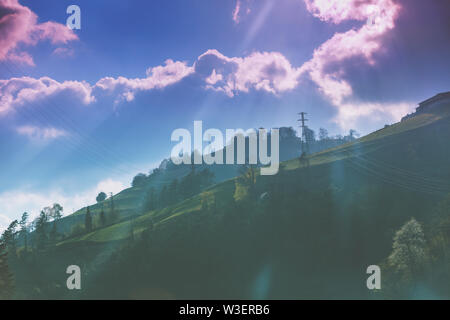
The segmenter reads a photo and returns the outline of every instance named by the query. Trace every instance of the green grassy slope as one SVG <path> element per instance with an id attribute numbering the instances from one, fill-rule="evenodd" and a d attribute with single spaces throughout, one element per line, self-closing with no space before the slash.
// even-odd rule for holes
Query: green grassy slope
<path id="1" fill-rule="evenodd" d="M 348 160 L 356 169 L 364 171 L 381 180 L 403 187 L 426 192 L 445 191 L 448 186 L 445 182 L 437 179 L 427 182 L 428 175 L 439 172 L 439 167 L 424 168 L 423 172 L 419 173 L 400 169 L 402 158 L 396 166 L 383 164 L 366 158 L 366 156 L 384 152 L 388 149 L 403 146 L 407 143 L 415 143 L 422 134 L 422 130 L 430 130 L 440 122 L 449 127 L 450 108 L 442 108 L 431 113 L 423 114 L 395 124 L 370 134 L 350 143 L 314 154 L 309 156 L 310 166 L 330 165 L 342 160 Z M 175 205 L 159 210 L 150 211 L 142 215 L 92 232 L 84 235 L 66 240 L 58 245 L 65 245 L 71 243 L 103 243 L 127 239 L 133 227 L 135 237 L 147 227 L 151 220 L 157 228 L 169 224 L 186 215 L 197 214 L 201 206 L 202 199 L 211 202 L 214 197 L 223 203 L 233 196 L 236 201 L 243 197 L 236 188 L 236 178 L 215 185 L 202 193 Z M 143 190 L 138 188 L 130 188 L 121 192 L 115 198 L 121 210 L 130 212 L 130 218 L 134 212 L 138 212 L 136 205 L 140 203 L 140 199 L 143 194 Z M 296 158 L 282 163 L 284 170 L 289 171 L 305 170 L 303 165 Z M 157 183 L 167 183 L 182 172 L 173 171 L 173 177 L 167 177 Z M 96 212 L 100 208 L 97 206 L 91 211 Z"/>

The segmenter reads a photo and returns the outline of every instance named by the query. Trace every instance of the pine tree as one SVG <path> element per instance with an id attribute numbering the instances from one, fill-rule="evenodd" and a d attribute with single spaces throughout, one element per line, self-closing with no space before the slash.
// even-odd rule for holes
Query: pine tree
<path id="1" fill-rule="evenodd" d="M 87 211 L 85 215 L 85 226 L 86 232 L 88 232 L 92 231 L 92 217 L 90 212 L 90 208 L 88 205 L 87 210 Z"/>
<path id="2" fill-rule="evenodd" d="M 12 273 L 10 271 L 8 263 L 8 257 L 7 246 L 2 236 L 0 240 L 0 300 L 12 299 L 14 288 L 14 281 Z"/>
<path id="3" fill-rule="evenodd" d="M 17 234 L 16 229 L 18 225 L 19 224 L 17 220 L 12 221 L 10 224 L 3 234 L 2 237 L 7 247 L 8 252 L 10 252 L 11 256 L 15 258 L 17 250 L 16 249 L 16 238 Z"/>
<path id="4" fill-rule="evenodd" d="M 106 224 L 106 219 L 104 209 L 104 202 L 107 196 L 106 197 L 106 193 L 102 192 L 101 192 L 97 195 L 96 199 L 97 203 L 101 204 L 100 222 L 101 226 L 105 226 Z"/>
<path id="5" fill-rule="evenodd" d="M 36 243 L 36 247 L 39 249 L 44 249 L 47 243 L 47 237 L 45 229 L 45 226 L 48 220 L 48 215 L 47 215 L 45 210 L 42 210 L 39 216 L 36 220 L 35 225 Z"/>
<path id="6" fill-rule="evenodd" d="M 19 222 L 21 229 L 20 231 L 24 240 L 24 249 L 25 253 L 28 252 L 28 230 L 27 226 L 29 214 L 26 212 L 24 212 L 21 219 L 20 224 Z"/>
<path id="7" fill-rule="evenodd" d="M 56 203 L 55 203 L 51 209 L 50 212 L 50 217 L 53 218 L 53 224 L 52 229 L 50 235 L 50 237 L 52 241 L 56 241 L 58 235 L 57 226 L 58 221 L 62 218 L 63 214 L 62 215 L 63 209 L 63 208 L 60 204 Z"/>

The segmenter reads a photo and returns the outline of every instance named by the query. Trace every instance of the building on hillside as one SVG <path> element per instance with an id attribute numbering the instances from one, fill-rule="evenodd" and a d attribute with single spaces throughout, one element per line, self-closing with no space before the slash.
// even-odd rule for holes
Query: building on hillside
<path id="1" fill-rule="evenodd" d="M 438 106 L 446 104 L 450 104 L 450 90 L 449 92 L 441 93 L 438 94 L 433 97 L 426 100 L 420 103 L 419 102 L 419 107 L 416 108 L 416 113 L 420 113 L 425 112 L 434 108 Z"/>
<path id="2" fill-rule="evenodd" d="M 450 105 L 450 91 L 448 92 L 440 93 L 424 101 L 419 103 L 419 105 L 414 113 L 409 114 L 402 118 L 402 121 L 413 117 L 419 114 L 424 113 L 425 113 L 434 109 L 439 106 L 446 105 Z"/>

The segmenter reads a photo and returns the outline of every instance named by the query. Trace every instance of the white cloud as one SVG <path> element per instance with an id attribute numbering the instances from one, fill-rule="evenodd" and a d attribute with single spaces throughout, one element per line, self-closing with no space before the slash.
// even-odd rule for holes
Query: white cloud
<path id="1" fill-rule="evenodd" d="M 46 98 L 53 97 L 61 93 L 70 93 L 73 98 L 86 105 L 91 103 L 96 100 L 92 95 L 92 88 L 86 81 L 69 81 L 59 82 L 48 77 L 35 78 L 29 77 L 21 77 L 19 78 L 13 78 L 6 80 L 0 80 L 0 115 L 4 114 L 16 108 L 21 107 L 27 104 L 42 100 Z"/>
<path id="2" fill-rule="evenodd" d="M 353 29 L 340 33 L 336 33 L 328 40 L 314 50 L 313 57 L 301 67 L 301 72 L 309 75 L 312 81 L 316 83 L 320 91 L 339 112 L 333 120 L 342 128 L 348 128 L 349 125 L 356 126 L 357 121 L 365 119 L 371 121 L 380 120 L 380 115 L 384 114 L 384 118 L 391 120 L 399 120 L 399 113 L 410 109 L 411 103 L 406 107 L 404 102 L 384 104 L 355 101 L 352 85 L 342 76 L 345 72 L 345 61 L 352 58 L 364 58 L 370 66 L 375 64 L 373 55 L 380 50 L 382 38 L 395 27 L 395 21 L 402 7 L 390 0 L 371 0 L 367 1 L 351 0 L 344 1 L 340 0 L 304 0 L 307 8 L 313 15 L 326 22 L 337 24 L 350 20 L 373 22 L 364 24 L 358 29 Z M 333 66 L 331 72 L 329 66 Z"/>
<path id="3" fill-rule="evenodd" d="M 369 125 L 376 127 L 381 123 L 388 124 L 394 122 L 398 122 L 405 115 L 414 109 L 414 104 L 406 102 L 400 102 L 398 103 L 346 103 L 340 104 L 340 108 L 337 116 L 332 121 L 339 125 L 343 130 L 356 129 L 360 130 L 359 127 L 362 119 L 366 122 L 365 128 Z"/>
<path id="4" fill-rule="evenodd" d="M 21 126 L 15 129 L 20 134 L 26 136 L 31 139 L 33 140 L 46 141 L 55 139 L 69 135 L 66 131 L 51 127 L 41 128 L 34 126 Z"/>
<path id="5" fill-rule="evenodd" d="M 215 49 L 211 49 L 200 55 L 195 65 L 195 69 L 197 74 L 204 77 L 207 89 L 224 92 L 231 97 L 240 92 L 249 92 L 251 89 L 259 91 L 265 91 L 274 94 L 278 94 L 295 88 L 298 84 L 298 78 L 300 74 L 300 70 L 292 66 L 287 58 L 278 52 L 255 52 L 245 57 L 227 57 Z M 206 71 L 208 76 L 204 74 Z"/>
<path id="6" fill-rule="evenodd" d="M 129 79 L 121 76 L 117 78 L 107 77 L 102 78 L 96 83 L 95 87 L 119 95 L 117 102 L 124 100 L 128 102 L 134 100 L 135 93 L 142 91 L 146 91 L 154 89 L 160 89 L 173 84 L 184 78 L 193 72 L 193 67 L 189 67 L 185 62 L 175 61 L 169 59 L 165 61 L 165 66 L 158 66 L 147 69 L 146 73 L 148 77 L 142 78 Z"/>
<path id="7" fill-rule="evenodd" d="M 71 214 L 73 210 L 77 210 L 88 205 L 94 204 L 97 194 L 102 191 L 109 195 L 111 191 L 114 195 L 127 187 L 122 181 L 120 181 L 109 178 L 101 181 L 94 187 L 71 196 L 66 195 L 62 190 L 51 190 L 47 192 L 17 190 L 4 192 L 0 194 L 0 229 L 5 227 L 13 219 L 19 219 L 23 212 L 28 212 L 31 220 L 38 216 L 41 209 L 47 206 L 50 206 L 55 203 L 59 203 L 63 206 L 65 215 Z"/>

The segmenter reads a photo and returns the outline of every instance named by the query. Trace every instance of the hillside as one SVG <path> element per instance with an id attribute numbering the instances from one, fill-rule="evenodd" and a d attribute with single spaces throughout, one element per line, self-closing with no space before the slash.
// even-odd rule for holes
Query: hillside
<path id="1" fill-rule="evenodd" d="M 323 165 L 333 165 L 333 163 L 345 160 L 358 172 L 363 172 L 373 178 L 410 190 L 417 190 L 430 193 L 438 192 L 445 194 L 450 192 L 450 175 L 446 177 L 442 173 L 448 173 L 448 169 L 435 164 L 442 162 L 441 158 L 436 158 L 434 163 L 432 158 L 426 166 L 420 166 L 419 171 L 408 170 L 401 153 L 402 149 L 418 147 L 428 138 L 423 134 L 429 134 L 438 128 L 444 129 L 448 124 L 450 113 L 450 108 L 440 110 L 432 114 L 423 114 L 418 116 L 390 126 L 363 137 L 354 142 L 313 154 L 309 156 L 309 165 L 313 167 Z M 157 224 L 166 222 L 181 215 L 197 211 L 200 207 L 202 197 L 215 195 L 219 198 L 233 197 L 235 178 L 220 183 L 199 195 L 170 207 L 159 210 L 149 212 L 136 218 L 135 223 L 140 226 L 145 225 L 151 218 Z M 129 234 L 119 230 L 129 230 L 130 220 L 128 220 L 104 229 L 96 231 L 84 236 L 66 241 L 63 243 L 82 240 L 105 241 L 125 239 Z M 137 204 L 141 203 L 144 191 L 140 188 L 130 188 L 123 191 L 116 196 L 116 200 L 124 211 L 138 212 Z M 166 184 L 176 177 L 182 176 L 188 173 L 190 169 L 181 165 L 178 170 L 169 171 L 163 178 L 156 180 L 154 184 Z M 304 166 L 296 158 L 282 163 L 285 171 L 305 170 Z M 389 159 L 389 163 L 379 162 L 377 153 L 386 153 L 389 151 L 399 153 L 398 157 L 394 154 L 382 156 Z M 444 136 L 433 142 L 446 147 L 447 143 Z M 424 147 L 424 152 L 437 146 Z M 93 212 L 99 211 L 99 207 L 93 206 Z M 145 229 L 141 227 L 134 231 L 138 233 Z M 80 209 L 75 215 L 83 213 Z M 440 150 L 446 151 L 446 148 Z"/>
<path id="2" fill-rule="evenodd" d="M 272 284 L 261 297 L 276 298 L 290 297 L 307 298 L 368 297 L 365 285 L 365 266 L 381 263 L 390 253 L 394 233 L 412 216 L 426 225 L 431 225 L 434 210 L 450 193 L 450 146 L 450 105 L 429 113 L 418 115 L 375 132 L 350 143 L 310 155 L 307 162 L 294 159 L 283 162 L 280 173 L 274 176 L 257 176 L 255 184 L 248 184 L 240 177 L 225 180 L 210 187 L 199 194 L 170 206 L 140 213 L 143 191 L 135 188 L 125 190 L 115 197 L 123 210 L 128 210 L 119 223 L 61 241 L 41 255 L 42 272 L 55 283 L 61 282 L 51 274 L 66 264 L 77 263 L 86 267 L 91 285 L 83 297 L 160 297 L 193 298 L 212 297 L 257 298 L 251 289 L 261 272 L 270 272 Z M 107 283 L 120 275 L 121 291 L 115 291 Z M 45 293 L 50 296 L 62 293 L 55 288 Z M 174 176 L 187 174 L 181 166 L 179 171 L 173 171 Z M 137 282 L 141 276 L 147 280 Z M 23 280 L 24 289 L 29 285 Z M 136 286 L 144 292 L 136 292 Z"/>

